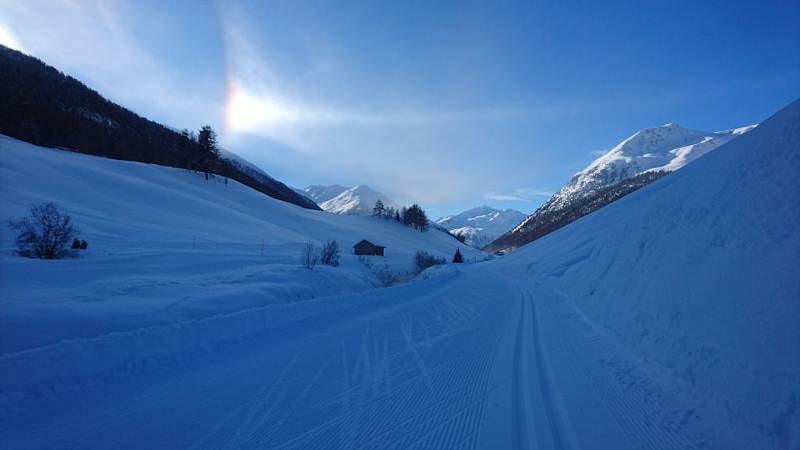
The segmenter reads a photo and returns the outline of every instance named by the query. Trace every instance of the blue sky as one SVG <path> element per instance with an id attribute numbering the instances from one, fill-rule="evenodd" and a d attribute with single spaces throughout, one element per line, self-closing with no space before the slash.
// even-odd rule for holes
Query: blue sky
<path id="1" fill-rule="evenodd" d="M 797 1 L 721 2 L 381 2 L 375 1 L 155 2 L 0 0 L 0 41 L 43 59 L 138 113 L 177 128 L 196 128 L 208 122 L 220 132 L 222 143 L 289 184 L 369 184 L 402 202 L 419 201 L 433 217 L 484 204 L 530 212 L 600 153 L 642 128 L 673 122 L 691 128 L 715 131 L 759 122 L 800 95 L 800 5 Z"/>

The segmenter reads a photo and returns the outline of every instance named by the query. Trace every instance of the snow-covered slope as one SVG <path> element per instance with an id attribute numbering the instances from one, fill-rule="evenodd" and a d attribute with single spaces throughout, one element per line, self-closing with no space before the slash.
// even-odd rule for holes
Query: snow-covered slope
<path id="1" fill-rule="evenodd" d="M 279 201 L 231 180 L 214 177 L 206 181 L 203 175 L 188 170 L 114 160 L 35 146 L 0 135 L 0 283 L 2 287 L 0 321 L 0 352 L 75 336 L 90 336 L 104 332 L 199 317 L 257 306 L 366 289 L 378 283 L 373 271 L 403 273 L 411 270 L 413 254 L 420 249 L 449 259 L 460 243 L 447 234 L 435 231 L 419 232 L 398 223 L 365 217 L 335 215 Z M 79 260 L 35 261 L 11 255 L 14 234 L 5 225 L 7 218 L 26 216 L 29 206 L 52 200 L 69 213 L 90 247 Z M 303 244 L 310 241 L 319 245 L 329 239 L 337 240 L 343 253 L 341 268 L 318 267 L 313 271 L 302 270 L 298 261 Z M 386 247 L 386 257 L 371 257 L 368 268 L 352 254 L 352 246 L 363 238 Z M 472 260 L 480 253 L 465 248 Z M 27 319 L 34 308 L 36 320 Z"/>
<path id="2" fill-rule="evenodd" d="M 347 187 L 335 184 L 333 185 L 313 185 L 303 189 L 295 189 L 296 192 L 309 198 L 319 205 L 320 204 L 337 196 L 348 189 Z"/>
<path id="3" fill-rule="evenodd" d="M 448 229 L 452 234 L 465 236 L 467 244 L 479 248 L 484 246 L 514 227 L 527 217 L 525 213 L 512 209 L 500 210 L 484 205 L 464 211 L 458 214 L 439 218 L 436 223 Z"/>
<path id="4" fill-rule="evenodd" d="M 680 170 L 503 258 L 499 265 L 524 268 L 526 276 L 557 294 L 551 305 L 566 305 L 599 337 L 618 344 L 632 358 L 652 365 L 672 385 L 671 392 L 682 392 L 695 400 L 696 405 L 678 410 L 679 423 L 691 424 L 696 419 L 705 421 L 706 430 L 720 430 L 710 446 L 721 448 L 798 448 L 800 444 L 800 358 L 796 349 L 800 339 L 800 163 L 800 101 L 795 102 L 750 132 Z M 643 383 L 632 381 L 631 389 L 647 389 Z M 626 365 L 608 359 L 622 373 Z"/>
<path id="5" fill-rule="evenodd" d="M 618 198 L 618 193 L 609 192 L 624 181 L 634 180 L 635 189 L 650 182 L 661 174 L 677 170 L 692 161 L 756 127 L 755 125 L 714 133 L 688 129 L 672 123 L 639 131 L 619 144 L 573 176 L 569 182 L 557 192 L 542 206 L 511 230 L 486 247 L 488 251 L 507 251 L 517 248 Z M 631 187 L 622 185 L 621 189 L 627 194 Z"/>
<path id="6" fill-rule="evenodd" d="M 376 201 L 380 199 L 386 207 L 392 207 L 397 208 L 397 204 L 386 196 L 376 191 L 365 185 L 360 185 L 345 190 L 329 200 L 320 203 L 320 207 L 325 211 L 337 214 L 354 215 L 372 215 Z"/>

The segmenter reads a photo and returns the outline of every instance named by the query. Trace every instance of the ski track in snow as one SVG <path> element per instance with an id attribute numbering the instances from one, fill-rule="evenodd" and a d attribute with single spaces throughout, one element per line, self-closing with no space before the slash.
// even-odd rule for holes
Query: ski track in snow
<path id="1" fill-rule="evenodd" d="M 629 380 L 605 359 L 585 358 L 588 347 L 558 331 L 585 326 L 578 315 L 555 311 L 543 290 L 530 290 L 497 273 L 498 282 L 490 287 L 454 276 L 430 294 L 417 296 L 390 295 L 394 290 L 380 291 L 377 303 L 325 314 L 228 342 L 194 355 L 153 363 L 151 367 L 111 378 L 107 377 L 59 389 L 43 387 L 0 400 L 0 405 L 16 400 L 15 413 L 0 413 L 4 448 L 101 447 L 198 448 L 457 448 L 496 447 L 569 449 L 594 447 L 592 428 L 608 429 L 601 442 L 614 442 L 615 448 L 693 448 L 678 430 L 665 430 L 656 420 L 660 405 L 647 403 L 647 393 L 628 384 Z M 595 404 L 591 420 L 575 430 L 573 425 L 582 402 Z M 505 412 L 486 408 L 501 391 Z M 578 400 L 561 396 L 560 384 L 582 397 Z M 470 289 L 449 290 L 455 283 L 470 284 Z M 504 430 L 491 426 L 487 421 L 511 425 Z"/>

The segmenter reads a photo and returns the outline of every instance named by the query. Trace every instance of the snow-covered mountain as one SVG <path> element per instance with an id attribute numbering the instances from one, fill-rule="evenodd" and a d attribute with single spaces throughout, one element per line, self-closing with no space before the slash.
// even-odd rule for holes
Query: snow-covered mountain
<path id="1" fill-rule="evenodd" d="M 736 137 L 752 129 L 755 125 L 719 132 L 708 132 L 689 129 L 671 123 L 659 127 L 644 129 L 631 136 L 594 161 L 587 167 L 573 176 L 569 183 L 556 193 L 548 204 L 555 209 L 562 208 L 577 200 L 590 195 L 599 189 L 613 185 L 646 171 L 674 171 Z"/>
<path id="2" fill-rule="evenodd" d="M 672 172 L 739 136 L 753 129 L 754 125 L 718 132 L 708 132 L 690 129 L 671 123 L 663 126 L 641 130 L 623 141 L 576 174 L 540 208 L 510 231 L 484 248 L 490 251 L 508 251 L 530 242 L 571 222 L 659 178 L 662 174 Z"/>
<path id="3" fill-rule="evenodd" d="M 452 234 L 465 237 L 465 242 L 469 245 L 480 248 L 491 242 L 517 225 L 526 218 L 526 214 L 513 209 L 500 210 L 485 205 L 470 209 L 455 215 L 446 216 L 436 220 L 437 224 L 443 226 Z"/>
<path id="4" fill-rule="evenodd" d="M 303 189 L 293 189 L 298 193 L 312 200 L 319 205 L 324 202 L 332 199 L 348 189 L 347 187 L 336 184 L 331 185 L 313 185 Z"/>
<path id="5" fill-rule="evenodd" d="M 508 273 L 517 267 L 541 287 L 548 286 L 555 294 L 550 298 L 539 290 L 537 315 L 549 310 L 576 317 L 574 328 L 552 326 L 551 336 L 588 342 L 592 339 L 612 341 L 639 362 L 632 364 L 609 363 L 617 377 L 628 377 L 630 390 L 654 394 L 667 401 L 688 396 L 677 409 L 683 416 L 680 435 L 706 435 L 705 443 L 714 448 L 800 448 L 800 361 L 795 350 L 800 339 L 800 233 L 800 110 L 800 101 L 796 101 L 754 129 L 686 167 L 498 260 Z M 667 381 L 667 391 L 649 388 L 636 373 L 642 374 L 649 367 Z M 596 345 L 591 358 L 607 362 L 613 359 Z M 668 423 L 669 407 L 662 409 L 662 420 L 650 418 L 651 423 Z M 538 324 L 547 328 L 559 313 L 553 312 Z M 586 379 L 598 379 L 592 370 L 579 371 Z M 578 392 L 575 383 L 559 392 Z M 646 403 L 661 403 L 651 396 Z M 670 447 L 664 442 L 654 447 Z"/>
<path id="6" fill-rule="evenodd" d="M 337 214 L 362 215 L 371 215 L 373 211 L 376 201 L 380 199 L 386 207 L 397 207 L 396 203 L 383 194 L 376 191 L 365 185 L 359 185 L 343 191 L 334 197 L 319 204 L 322 209 L 329 212 Z"/>

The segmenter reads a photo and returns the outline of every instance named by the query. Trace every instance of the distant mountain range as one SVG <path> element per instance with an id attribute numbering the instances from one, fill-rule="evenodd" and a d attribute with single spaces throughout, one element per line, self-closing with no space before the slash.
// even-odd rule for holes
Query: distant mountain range
<path id="1" fill-rule="evenodd" d="M 129 110 L 108 100 L 82 83 L 35 58 L 4 46 L 0 45 L 0 133 L 18 139 L 41 146 L 65 148 L 77 152 L 115 159 L 141 162 L 188 169 L 198 169 L 201 165 L 203 171 L 233 179 L 271 197 L 310 209 L 320 209 L 314 202 L 296 193 L 289 187 L 268 175 L 261 169 L 231 153 L 222 151 L 219 158 L 209 158 L 196 141 L 171 128 L 144 118 Z"/>
<path id="2" fill-rule="evenodd" d="M 303 195 L 317 203 L 323 210 L 337 214 L 366 215 L 372 215 L 375 204 L 380 199 L 386 207 L 398 208 L 397 204 L 385 195 L 365 185 L 360 185 L 350 188 L 335 184 L 333 185 L 313 185 L 303 189 L 295 189 L 295 191 Z"/>
<path id="3" fill-rule="evenodd" d="M 485 246 L 523 221 L 528 215 L 513 209 L 501 210 L 487 206 L 480 206 L 465 211 L 456 215 L 447 216 L 436 220 L 437 224 L 447 229 L 451 234 L 464 237 L 466 244 L 479 248 Z"/>
<path id="4" fill-rule="evenodd" d="M 694 160 L 752 129 L 755 125 L 719 132 L 707 132 L 685 128 L 675 124 L 667 124 L 659 127 L 644 129 L 626 139 L 578 173 L 543 205 L 516 227 L 487 246 L 483 250 L 506 252 L 522 246 L 594 211 L 623 196 L 640 188 L 668 173 L 679 169 Z"/>

